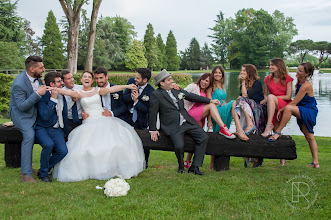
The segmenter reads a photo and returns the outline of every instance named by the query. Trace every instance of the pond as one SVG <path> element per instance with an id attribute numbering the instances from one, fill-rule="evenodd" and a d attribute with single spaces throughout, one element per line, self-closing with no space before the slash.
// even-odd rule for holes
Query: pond
<path id="1" fill-rule="evenodd" d="M 318 113 L 316 126 L 314 128 L 315 136 L 324 136 L 331 137 L 331 131 L 330 127 L 331 123 L 331 113 L 330 115 L 331 107 L 331 74 L 314 74 L 312 81 L 313 86 L 314 90 L 314 95 L 317 101 L 319 111 Z M 227 93 L 227 101 L 236 99 L 239 94 L 238 79 L 239 72 L 225 72 L 225 85 Z M 291 120 L 283 130 L 283 133 L 287 135 L 302 135 L 302 134 L 296 122 L 296 118 L 292 116 Z M 288 73 L 294 78 L 293 85 L 293 93 L 292 97 L 294 97 L 294 93 L 295 91 L 294 86 L 297 81 L 295 75 L 297 74 L 294 72 Z M 270 73 L 266 72 L 260 72 L 259 75 L 262 85 L 264 78 Z M 201 73 L 191 73 L 194 82 L 203 74 Z M 233 121 L 230 128 L 230 131 L 235 132 L 235 126 Z"/>

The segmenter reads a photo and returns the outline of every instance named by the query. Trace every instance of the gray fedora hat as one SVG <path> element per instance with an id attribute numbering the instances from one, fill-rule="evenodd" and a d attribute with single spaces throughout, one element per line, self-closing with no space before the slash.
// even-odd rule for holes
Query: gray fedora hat
<path id="1" fill-rule="evenodd" d="M 159 73 L 159 74 L 154 77 L 155 81 L 156 81 L 156 85 L 157 85 L 166 78 L 172 75 L 166 71 L 168 70 L 164 69 Z"/>

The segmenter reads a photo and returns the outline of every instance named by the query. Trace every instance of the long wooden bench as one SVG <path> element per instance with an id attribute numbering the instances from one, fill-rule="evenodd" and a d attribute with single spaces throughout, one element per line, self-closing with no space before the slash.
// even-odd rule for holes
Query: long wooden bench
<path id="1" fill-rule="evenodd" d="M 215 155 L 214 169 L 218 171 L 229 169 L 230 156 L 243 157 L 263 158 L 276 159 L 282 159 L 293 160 L 297 158 L 295 141 L 289 136 L 285 135 L 281 136 L 276 142 L 271 142 L 259 135 L 249 135 L 250 140 L 246 142 L 242 141 L 238 138 L 231 140 L 225 138 L 217 133 L 207 133 L 209 137 L 206 153 L 208 155 Z M 5 143 L 5 161 L 7 167 L 20 167 L 21 148 L 22 135 L 18 128 L 12 127 L 7 128 L 0 126 L 0 143 Z M 150 133 L 146 130 L 136 130 L 141 139 L 145 149 L 168 151 L 174 151 L 174 147 L 170 138 L 161 132 L 158 142 L 153 142 L 150 138 Z M 190 136 L 185 136 L 185 152 L 194 152 L 194 141 Z"/>

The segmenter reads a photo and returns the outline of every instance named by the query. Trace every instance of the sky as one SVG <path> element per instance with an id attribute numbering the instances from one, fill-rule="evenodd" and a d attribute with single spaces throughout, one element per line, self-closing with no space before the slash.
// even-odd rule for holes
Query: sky
<path id="1" fill-rule="evenodd" d="M 216 16 L 221 10 L 224 14 L 225 18 L 234 17 L 237 11 L 244 8 L 252 8 L 256 10 L 263 9 L 272 14 L 275 10 L 279 10 L 287 17 L 292 17 L 298 31 L 298 35 L 294 37 L 293 41 L 301 39 L 310 39 L 314 41 L 326 41 L 331 42 L 331 0 L 268 0 L 166 0 L 103 0 L 100 8 L 99 15 L 112 17 L 119 16 L 126 18 L 135 28 L 138 40 L 143 40 L 148 23 L 151 23 L 154 29 L 155 36 L 160 33 L 165 43 L 169 31 L 172 30 L 177 41 L 177 49 L 183 51 L 188 48 L 191 38 L 196 37 L 201 47 L 206 42 L 209 44 L 213 41 L 207 36 L 212 34 L 211 28 L 215 25 Z M 18 15 L 30 21 L 32 29 L 36 32 L 36 36 L 42 36 L 47 15 L 50 10 L 53 10 L 58 22 L 65 15 L 58 0 L 19 0 L 17 9 Z M 90 16 L 92 8 L 92 4 L 84 6 Z"/>

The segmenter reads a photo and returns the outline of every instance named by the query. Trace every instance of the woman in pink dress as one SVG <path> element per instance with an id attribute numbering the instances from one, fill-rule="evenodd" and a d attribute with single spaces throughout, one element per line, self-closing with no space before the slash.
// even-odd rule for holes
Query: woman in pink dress
<path id="1" fill-rule="evenodd" d="M 285 62 L 279 58 L 275 58 L 270 61 L 270 75 L 266 76 L 264 80 L 264 88 L 263 92 L 264 94 L 264 98 L 261 102 L 261 104 L 267 103 L 267 112 L 268 118 L 266 126 L 264 131 L 261 135 L 264 137 L 268 137 L 273 129 L 275 130 L 279 127 L 279 123 L 277 119 L 277 112 L 291 102 L 292 89 L 292 85 L 293 77 L 289 76 Z M 281 158 L 280 163 L 281 166 L 285 165 L 285 160 Z"/>
<path id="2" fill-rule="evenodd" d="M 212 128 L 211 116 L 221 128 L 225 128 L 220 130 L 220 134 L 231 140 L 236 136 L 231 133 L 223 122 L 218 112 L 217 107 L 213 104 L 195 103 L 185 100 L 184 101 L 184 107 L 188 112 L 196 121 L 201 127 L 204 127 L 206 117 L 208 117 L 208 129 Z M 189 85 L 184 89 L 189 92 L 206 97 L 206 92 L 208 88 L 212 85 L 211 80 L 212 82 L 212 75 L 209 73 L 204 73 L 196 82 Z M 189 168 L 191 163 L 192 153 L 188 153 L 186 159 L 184 163 L 184 168 Z"/>

